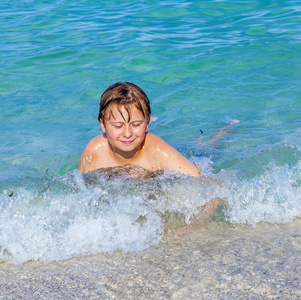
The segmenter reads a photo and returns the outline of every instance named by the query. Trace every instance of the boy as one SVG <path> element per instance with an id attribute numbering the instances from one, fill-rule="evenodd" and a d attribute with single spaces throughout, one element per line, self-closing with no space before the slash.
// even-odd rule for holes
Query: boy
<path id="1" fill-rule="evenodd" d="M 101 97 L 98 120 L 104 133 L 93 138 L 88 144 L 84 150 L 80 158 L 78 168 L 82 173 L 90 172 L 100 168 L 105 168 L 131 165 L 135 165 L 152 172 L 160 170 L 176 171 L 193 176 L 200 176 L 201 174 L 197 167 L 188 160 L 175 149 L 154 134 L 147 132 L 151 114 L 150 102 L 145 93 L 137 86 L 128 82 L 117 82 L 106 90 Z"/>
<path id="2" fill-rule="evenodd" d="M 78 168 L 82 173 L 90 172 L 102 168 L 127 167 L 136 166 L 141 174 L 146 170 L 152 172 L 160 170 L 176 171 L 193 176 L 199 176 L 204 174 L 199 169 L 176 150 L 157 136 L 146 131 L 150 121 L 151 111 L 149 99 L 143 91 L 137 86 L 128 82 L 117 82 L 106 90 L 101 97 L 98 120 L 104 133 L 93 138 L 88 144 L 84 150 L 80 158 Z M 189 226 L 185 226 L 175 231 L 174 234 L 179 236 L 201 224 L 209 220 L 215 212 L 221 201 L 221 198 L 214 198 L 207 202 L 203 210 L 197 217 L 193 224 Z M 231 124 L 219 130 L 218 133 L 208 142 L 214 142 L 222 138 L 229 130 L 231 126 L 238 123 L 238 120 L 233 120 Z M 136 177 L 140 178 L 135 174 L 128 173 Z"/>

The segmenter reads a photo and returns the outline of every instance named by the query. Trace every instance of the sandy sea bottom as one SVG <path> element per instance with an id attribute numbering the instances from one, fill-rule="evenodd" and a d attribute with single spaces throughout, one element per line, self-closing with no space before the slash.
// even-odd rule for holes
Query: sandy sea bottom
<path id="1" fill-rule="evenodd" d="M 97 299 L 301 299 L 301 265 L 300 261 L 301 247 L 301 220 L 296 220 L 286 225 L 265 225 L 259 224 L 255 228 L 244 225 L 234 225 L 211 222 L 196 231 L 190 232 L 182 237 L 166 236 L 158 246 L 152 247 L 139 253 L 125 253 L 101 254 L 82 257 L 46 264 L 39 262 L 31 262 L 21 265 L 1 264 L 0 269 L 0 299 L 78 299 L 82 298 Z"/>

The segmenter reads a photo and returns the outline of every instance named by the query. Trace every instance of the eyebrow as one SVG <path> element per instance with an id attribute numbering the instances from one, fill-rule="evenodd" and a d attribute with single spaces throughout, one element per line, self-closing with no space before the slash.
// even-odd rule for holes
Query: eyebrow
<path id="1" fill-rule="evenodd" d="M 114 116 L 111 117 L 107 119 L 109 121 L 110 119 L 114 119 L 110 122 L 122 122 L 120 123 L 124 122 L 128 123 L 128 121 L 124 120 L 122 120 L 118 121 Z M 129 120 L 129 122 L 134 122 L 142 121 L 147 120 L 143 117 L 139 118 L 140 119 L 136 118 L 138 119 L 135 118 L 134 120 L 134 118 Z"/>
<path id="2" fill-rule="evenodd" d="M 118 122 L 118 124 L 129 123 L 133 123 L 138 122 L 143 123 L 141 122 L 145 121 L 145 119 L 141 119 L 139 120 L 135 120 L 131 121 L 130 119 L 130 122 L 122 121 L 111 121 L 107 120 L 111 123 L 117 124 Z"/>

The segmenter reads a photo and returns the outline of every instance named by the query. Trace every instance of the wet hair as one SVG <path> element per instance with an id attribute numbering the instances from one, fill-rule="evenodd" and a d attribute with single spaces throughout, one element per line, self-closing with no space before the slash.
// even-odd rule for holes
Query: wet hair
<path id="1" fill-rule="evenodd" d="M 150 103 L 148 98 L 142 89 L 132 83 L 126 82 L 117 82 L 106 89 L 102 95 L 100 101 L 98 120 L 103 122 L 107 119 L 111 117 L 114 105 L 117 105 L 119 111 L 121 115 L 125 121 L 129 122 L 131 118 L 130 113 L 131 110 L 130 107 L 133 104 L 143 115 L 146 120 L 149 121 L 151 113 Z M 128 120 L 126 120 L 121 111 L 121 107 L 124 107 L 128 114 Z"/>

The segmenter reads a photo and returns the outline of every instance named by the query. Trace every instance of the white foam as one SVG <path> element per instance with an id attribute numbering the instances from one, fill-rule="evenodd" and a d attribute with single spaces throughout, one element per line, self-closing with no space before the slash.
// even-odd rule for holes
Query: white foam
<path id="1" fill-rule="evenodd" d="M 77 170 L 61 177 L 56 177 L 50 182 L 46 182 L 41 186 L 41 191 L 18 189 L 10 199 L 6 192 L 1 197 L 2 209 L 0 223 L 0 231 L 1 259 L 20 263 L 30 260 L 50 261 L 64 259 L 79 255 L 103 252 L 111 252 L 118 249 L 125 251 L 139 251 L 159 242 L 163 232 L 162 216 L 168 211 L 182 211 L 189 216 L 193 213 L 200 204 L 189 200 L 189 194 L 193 196 L 195 201 L 201 202 L 195 193 L 192 185 L 186 191 L 180 183 L 180 178 L 196 183 L 195 179 L 186 178 L 181 175 L 165 175 L 166 182 L 156 179 L 141 181 L 123 177 L 111 179 L 104 175 L 98 177 L 98 181 L 86 186 L 82 176 Z M 136 221 L 142 216 L 145 218 L 140 222 Z"/>
<path id="2" fill-rule="evenodd" d="M 197 210 L 213 197 L 218 196 L 226 200 L 225 220 L 235 223 L 248 223 L 255 226 L 258 222 L 284 223 L 301 216 L 300 163 L 292 167 L 286 165 L 280 166 L 270 165 L 266 172 L 251 179 L 238 180 L 235 171 L 224 170 L 217 174 L 213 174 L 210 160 L 200 161 L 209 173 L 211 178 L 198 178 L 177 174 L 166 173 L 155 178 L 140 180 L 123 177 L 110 177 L 106 174 L 101 174 L 87 184 L 80 172 L 76 170 L 66 175 L 47 179 L 37 188 L 32 190 L 21 188 L 15 190 L 13 196 L 9 197 L 6 191 L 0 196 L 0 260 L 22 263 L 31 260 L 51 261 L 66 259 L 76 256 L 105 252 L 111 253 L 116 250 L 137 252 L 159 242 L 164 232 L 164 222 L 162 217 L 171 213 L 182 214 L 187 223 Z M 218 185 L 213 181 L 222 181 L 222 186 Z"/>
<path id="3" fill-rule="evenodd" d="M 266 171 L 262 174 L 251 179 L 243 181 L 238 181 L 234 174 L 230 177 L 228 173 L 220 174 L 224 179 L 224 193 L 227 199 L 228 207 L 226 214 L 226 219 L 232 223 L 248 223 L 254 226 L 260 222 L 266 222 L 274 224 L 281 223 L 285 223 L 289 222 L 295 218 L 301 217 L 301 209 L 300 160 L 298 164 L 291 168 L 287 165 L 281 166 L 277 166 L 272 162 Z"/>

